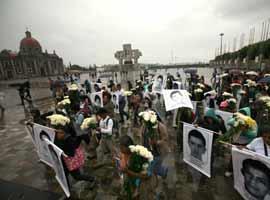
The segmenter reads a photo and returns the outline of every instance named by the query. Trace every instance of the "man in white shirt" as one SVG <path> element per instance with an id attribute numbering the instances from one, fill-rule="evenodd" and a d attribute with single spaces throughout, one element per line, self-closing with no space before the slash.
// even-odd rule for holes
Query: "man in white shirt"
<path id="1" fill-rule="evenodd" d="M 99 123 L 99 127 L 97 129 L 97 133 L 98 131 L 101 135 L 100 147 L 103 154 L 108 154 L 109 158 L 112 159 L 113 159 L 113 155 L 115 154 L 115 149 L 112 138 L 113 134 L 113 127 L 114 123 L 112 119 L 110 118 L 106 109 L 102 108 L 100 108 L 97 113 L 97 114 L 101 119 Z M 103 158 L 100 159 L 103 161 Z"/>
<path id="2" fill-rule="evenodd" d="M 270 157 L 270 126 L 268 125 L 264 125 L 261 127 L 260 134 L 261 137 L 257 138 L 254 139 L 251 143 L 246 146 L 249 150 L 253 151 L 259 154 L 261 154 L 265 156 Z"/>

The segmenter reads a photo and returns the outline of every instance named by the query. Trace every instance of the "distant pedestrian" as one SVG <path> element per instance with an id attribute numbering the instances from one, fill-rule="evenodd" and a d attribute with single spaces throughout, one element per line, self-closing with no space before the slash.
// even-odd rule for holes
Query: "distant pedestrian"
<path id="1" fill-rule="evenodd" d="M 4 116 L 5 109 L 4 106 L 5 93 L 4 92 L 0 92 L 0 102 L 1 116 L 1 120 Z"/>

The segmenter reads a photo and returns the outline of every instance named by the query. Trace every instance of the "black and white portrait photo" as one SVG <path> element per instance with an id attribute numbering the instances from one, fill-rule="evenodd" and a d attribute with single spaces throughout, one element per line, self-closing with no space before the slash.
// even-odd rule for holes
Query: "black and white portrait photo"
<path id="1" fill-rule="evenodd" d="M 55 134 L 55 130 L 38 124 L 34 124 L 33 128 L 34 132 L 37 149 L 38 154 L 41 161 L 50 166 L 52 166 L 52 163 L 48 152 L 48 148 L 46 143 L 44 139 L 46 138 L 47 139 L 52 142 L 54 142 Z"/>
<path id="2" fill-rule="evenodd" d="M 68 186 L 67 182 L 67 178 L 65 174 L 61 157 L 63 152 L 63 151 L 51 142 L 49 140 L 45 139 L 46 144 L 49 151 L 49 154 L 51 158 L 52 164 L 52 168 L 53 168 L 55 172 L 55 176 L 58 182 L 64 191 L 67 197 L 71 196 L 70 195 L 69 187 Z"/>
<path id="3" fill-rule="evenodd" d="M 91 93 L 90 97 L 91 101 L 95 106 L 99 107 L 103 107 L 103 103 L 102 92 L 94 92 L 96 93 Z"/>
<path id="4" fill-rule="evenodd" d="M 234 178 L 234 185 L 235 189 L 239 192 L 244 199 L 249 200 L 270 200 L 270 162 L 269 158 L 263 156 L 250 151 L 237 149 L 238 148 L 233 148 L 232 151 L 233 160 Z"/>
<path id="5" fill-rule="evenodd" d="M 117 92 L 113 93 L 112 94 L 112 102 L 114 106 L 114 111 L 115 113 L 119 113 L 119 93 Z"/>
<path id="6" fill-rule="evenodd" d="M 165 103 L 166 111 L 168 111 L 176 109 L 182 107 L 187 107 L 193 109 L 193 106 L 188 94 L 189 93 L 185 90 L 163 90 L 163 94 Z"/>
<path id="7" fill-rule="evenodd" d="M 160 93 L 161 93 L 164 87 L 164 77 L 161 75 L 157 75 L 155 78 L 153 85 L 153 89 L 152 87 L 153 92 Z"/>
<path id="8" fill-rule="evenodd" d="M 211 158 L 212 146 L 213 134 L 211 131 L 201 128 L 197 128 L 190 124 L 184 124 L 183 133 L 183 137 L 184 157 L 184 161 L 191 166 L 204 174 L 209 177 L 211 176 Z"/>

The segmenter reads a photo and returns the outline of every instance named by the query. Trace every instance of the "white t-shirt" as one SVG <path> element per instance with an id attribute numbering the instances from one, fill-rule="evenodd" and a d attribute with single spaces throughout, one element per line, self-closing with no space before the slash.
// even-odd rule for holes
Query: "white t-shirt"
<path id="1" fill-rule="evenodd" d="M 264 142 L 262 137 L 260 137 L 255 139 L 251 142 L 251 143 L 247 145 L 247 148 L 250 150 L 255 152 L 259 154 L 266 155 L 265 152 L 264 146 Z M 270 149 L 269 145 L 265 145 L 267 146 L 268 156 L 269 158 L 270 156 Z"/>
<path id="2" fill-rule="evenodd" d="M 105 119 L 100 121 L 99 125 L 101 129 L 101 133 L 106 134 L 110 136 L 112 135 L 113 127 L 113 121 L 108 115 Z"/>

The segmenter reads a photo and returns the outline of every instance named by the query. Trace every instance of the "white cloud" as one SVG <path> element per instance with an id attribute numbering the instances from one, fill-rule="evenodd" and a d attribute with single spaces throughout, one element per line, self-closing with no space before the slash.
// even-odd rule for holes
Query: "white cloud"
<path id="1" fill-rule="evenodd" d="M 170 0 L 166 1 L 162 0 L 84 0 L 74 1 L 70 0 L 46 1 L 24 0 L 10 0 L 0 2 L 0 18 L 1 28 L 0 49 L 7 48 L 18 51 L 19 41 L 24 35 L 25 27 L 28 26 L 33 36 L 39 40 L 44 49 L 51 51 L 55 49 L 58 54 L 63 57 L 65 63 L 71 62 L 87 66 L 89 64 L 105 64 L 118 62 L 114 59 L 114 52 L 122 48 L 122 43 L 132 43 L 133 47 L 141 50 L 143 55 L 139 62 L 158 63 L 169 63 L 171 59 L 171 50 L 179 62 L 206 60 L 213 58 L 215 47 L 219 46 L 219 40 L 218 33 L 225 32 L 225 41 L 232 41 L 235 36 L 249 31 L 249 26 L 261 25 L 261 20 L 266 19 L 270 7 L 269 0 L 200 0 Z"/>

